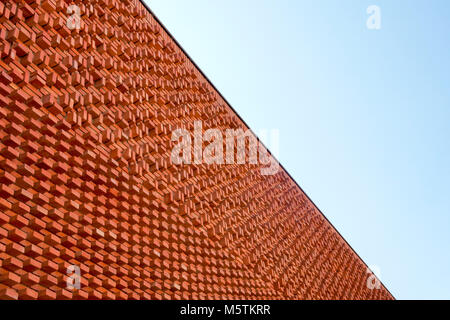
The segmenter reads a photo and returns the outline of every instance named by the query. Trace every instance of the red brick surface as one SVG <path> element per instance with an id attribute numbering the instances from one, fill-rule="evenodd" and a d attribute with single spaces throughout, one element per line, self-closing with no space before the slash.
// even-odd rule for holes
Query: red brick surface
<path id="1" fill-rule="evenodd" d="M 174 165 L 170 160 L 172 130 L 183 127 L 193 131 L 194 120 L 202 120 L 204 128 L 246 128 L 244 124 L 144 6 L 139 1 L 125 0 L 74 1 L 81 9 L 81 29 L 72 31 L 66 27 L 68 2 L 60 0 L 1 0 L 0 12 L 0 299 L 282 299 L 393 299 L 383 286 L 378 291 L 367 288 L 367 267 L 283 169 L 273 176 L 260 175 L 260 165 Z M 81 273 L 81 289 L 66 288 L 67 268 L 72 265 L 79 266 Z"/>

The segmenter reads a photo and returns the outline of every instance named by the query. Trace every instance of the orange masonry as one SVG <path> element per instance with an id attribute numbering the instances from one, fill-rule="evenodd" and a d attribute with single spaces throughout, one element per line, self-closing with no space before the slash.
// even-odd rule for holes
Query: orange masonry
<path id="1" fill-rule="evenodd" d="M 136 0 L 96 0 L 71 2 L 60 0 L 1 0 L 0 8 L 0 299 L 393 299 L 382 285 L 372 285 L 373 277 L 364 263 L 282 168 L 274 175 L 261 175 L 261 163 L 209 164 L 176 164 L 171 161 L 171 152 L 177 142 L 172 140 L 174 130 L 182 128 L 193 133 L 195 121 L 201 121 L 204 129 L 248 129 L 244 123 L 144 5 Z"/>

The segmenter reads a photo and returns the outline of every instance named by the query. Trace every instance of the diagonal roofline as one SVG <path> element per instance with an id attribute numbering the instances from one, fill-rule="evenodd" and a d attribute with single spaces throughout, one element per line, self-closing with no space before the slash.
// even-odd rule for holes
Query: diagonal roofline
<path id="1" fill-rule="evenodd" d="M 325 219 L 341 238 L 349 247 L 361 262 L 370 270 L 369 266 L 365 262 L 331 222 L 302 188 L 281 163 L 270 151 L 253 131 L 250 127 L 222 94 L 216 87 L 203 71 L 190 56 L 186 51 L 156 15 L 143 0 L 138 0 L 144 7 L 153 17 L 159 24 L 167 34 L 181 50 L 194 66 L 206 80 L 225 102 L 248 129 L 250 129 L 258 140 L 277 162 L 281 168 L 295 184 Z M 396 299 L 394 296 L 378 277 L 377 278 L 381 284 L 394 299 Z"/>

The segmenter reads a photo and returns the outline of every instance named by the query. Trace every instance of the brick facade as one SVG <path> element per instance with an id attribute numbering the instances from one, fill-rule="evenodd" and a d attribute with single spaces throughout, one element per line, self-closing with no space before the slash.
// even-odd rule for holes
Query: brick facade
<path id="1" fill-rule="evenodd" d="M 284 170 L 270 176 L 260 175 L 260 165 L 174 165 L 170 158 L 172 131 L 177 128 L 192 130 L 194 121 L 201 120 L 205 128 L 247 128 L 244 123 L 150 12 L 140 2 L 131 0 L 107 0 L 75 1 L 81 12 L 80 28 L 71 30 L 67 26 L 69 2 L 58 0 L 1 0 L 0 12 L 0 299 L 381 299 L 393 299 L 384 287 L 372 290 L 367 287 L 367 267 L 328 221 Z M 80 269 L 80 289 L 67 287 L 70 265 Z"/>

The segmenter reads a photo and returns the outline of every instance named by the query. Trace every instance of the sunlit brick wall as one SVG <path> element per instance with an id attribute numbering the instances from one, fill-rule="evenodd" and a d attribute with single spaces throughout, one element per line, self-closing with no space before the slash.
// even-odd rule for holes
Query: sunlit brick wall
<path id="1" fill-rule="evenodd" d="M 138 1 L 120 0 L 76 1 L 72 3 L 59 0 L 1 0 L 0 10 L 0 299 L 348 299 L 392 299 L 385 287 L 369 288 L 367 267 L 353 251 L 284 170 L 269 176 L 260 175 L 260 165 L 174 165 L 170 157 L 174 143 L 170 139 L 175 128 L 193 129 L 194 120 L 201 120 L 204 128 L 246 128 L 242 121 L 145 7 Z M 69 4 L 76 4 L 80 10 L 80 26 L 72 29 L 75 10 L 67 11 Z"/>

